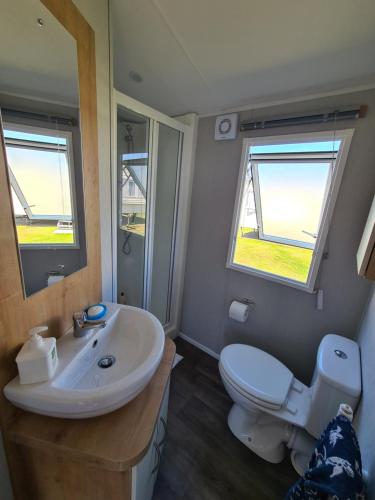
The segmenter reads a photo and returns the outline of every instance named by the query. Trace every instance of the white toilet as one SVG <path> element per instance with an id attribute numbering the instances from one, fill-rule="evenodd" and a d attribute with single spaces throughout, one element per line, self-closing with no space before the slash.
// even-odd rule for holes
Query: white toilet
<path id="1" fill-rule="evenodd" d="M 233 344 L 226 347 L 221 352 L 219 366 L 221 376 L 226 389 L 234 403 L 228 417 L 228 423 L 233 434 L 249 448 L 265 460 L 276 464 L 283 460 L 286 448 L 291 449 L 291 459 L 296 471 L 302 474 L 306 468 L 316 441 L 329 422 L 336 414 L 341 403 L 349 404 L 355 411 L 361 392 L 361 373 L 359 348 L 356 342 L 334 334 L 328 334 L 322 340 L 319 347 L 311 386 L 309 387 L 297 380 L 289 369 L 274 357 L 257 348 L 240 344 Z"/>

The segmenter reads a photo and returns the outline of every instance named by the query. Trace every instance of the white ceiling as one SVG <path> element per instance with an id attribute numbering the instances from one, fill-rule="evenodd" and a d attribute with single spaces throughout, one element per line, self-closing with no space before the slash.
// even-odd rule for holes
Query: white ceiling
<path id="1" fill-rule="evenodd" d="M 50 101 L 55 101 L 72 105 L 78 105 L 78 73 L 76 47 L 76 43 L 73 38 L 39 0 L 1 0 L 0 31 L 0 92 L 25 96 Z M 43 18 L 44 27 L 38 27 L 37 18 Z"/>
<path id="2" fill-rule="evenodd" d="M 375 0 L 229 0 L 111 0 L 114 53 L 114 80 L 116 88 L 131 96 L 172 115 L 186 112 L 213 113 L 239 106 L 279 100 L 363 85 L 375 85 Z M 139 73 L 143 78 L 142 83 L 135 83 L 128 77 L 131 70 Z"/>

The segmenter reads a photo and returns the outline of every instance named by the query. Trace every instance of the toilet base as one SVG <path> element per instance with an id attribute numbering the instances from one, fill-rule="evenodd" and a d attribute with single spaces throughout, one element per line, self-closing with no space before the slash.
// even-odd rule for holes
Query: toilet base
<path id="1" fill-rule="evenodd" d="M 287 449 L 291 449 L 291 460 L 292 464 L 299 475 L 303 475 L 307 467 L 316 443 L 316 439 L 309 435 L 304 429 L 296 427 L 284 421 L 272 416 L 256 410 L 250 411 L 235 403 L 230 410 L 228 417 L 228 425 L 233 434 L 246 446 L 252 451 L 265 460 L 272 463 L 280 463 L 284 458 Z"/>
<path id="2" fill-rule="evenodd" d="M 292 450 L 290 454 L 290 459 L 293 466 L 296 472 L 302 477 L 307 469 L 308 469 L 309 462 L 311 457 L 309 457 L 306 455 L 300 453 L 295 450 Z"/>
<path id="3" fill-rule="evenodd" d="M 235 403 L 232 407 L 228 416 L 228 425 L 234 435 L 251 450 L 266 461 L 273 463 L 278 463 L 282 461 L 285 455 L 286 445 L 291 435 L 292 429 L 291 425 L 270 415 L 259 412 L 250 413 L 248 410 L 244 410 L 241 406 Z"/>
<path id="4" fill-rule="evenodd" d="M 290 456 L 291 462 L 294 468 L 301 477 L 307 469 L 316 444 L 317 440 L 307 433 L 304 429 L 300 428 L 294 427 L 292 433 L 288 442 L 287 443 L 287 447 L 291 449 L 291 454 Z"/>

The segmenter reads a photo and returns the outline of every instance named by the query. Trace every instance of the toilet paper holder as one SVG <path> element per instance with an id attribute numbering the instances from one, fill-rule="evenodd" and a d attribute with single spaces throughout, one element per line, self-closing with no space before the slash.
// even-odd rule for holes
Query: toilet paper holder
<path id="1" fill-rule="evenodd" d="M 243 298 L 239 299 L 234 298 L 231 302 L 233 301 L 237 301 L 247 305 L 255 305 L 256 303 L 253 299 L 247 298 Z"/>
<path id="2" fill-rule="evenodd" d="M 230 319 L 237 321 L 244 324 L 247 320 L 249 315 L 249 305 L 256 303 L 251 299 L 247 298 L 243 298 L 239 300 L 234 299 L 231 301 L 228 313 Z"/>
<path id="3" fill-rule="evenodd" d="M 55 267 L 57 267 L 57 270 L 53 270 L 47 271 L 47 278 L 51 276 L 62 276 L 65 266 L 64 264 L 59 264 Z"/>

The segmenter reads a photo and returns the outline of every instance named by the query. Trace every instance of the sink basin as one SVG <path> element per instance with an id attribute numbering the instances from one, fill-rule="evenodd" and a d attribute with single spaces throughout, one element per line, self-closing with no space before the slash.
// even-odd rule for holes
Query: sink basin
<path id="1" fill-rule="evenodd" d="M 74 419 L 92 417 L 108 413 L 128 403 L 142 391 L 151 379 L 159 365 L 163 354 L 165 335 L 159 320 L 147 311 L 133 307 L 110 303 L 106 303 L 108 309 L 106 315 L 107 325 L 104 329 L 94 330 L 88 337 L 75 338 L 71 330 L 57 341 L 58 366 L 53 378 L 46 382 L 30 384 L 20 384 L 18 376 L 5 386 L 4 393 L 7 399 L 20 408 L 37 413 L 57 417 Z"/>

